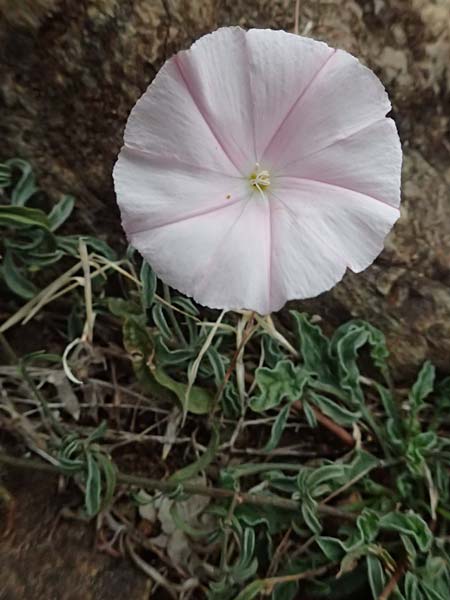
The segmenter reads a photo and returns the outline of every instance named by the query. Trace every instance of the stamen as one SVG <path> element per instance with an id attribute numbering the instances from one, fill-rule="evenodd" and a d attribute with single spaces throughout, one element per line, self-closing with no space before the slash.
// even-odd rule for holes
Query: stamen
<path id="1" fill-rule="evenodd" d="M 261 192 L 267 188 L 270 184 L 270 175 L 269 171 L 265 170 L 260 170 L 260 164 L 256 162 L 255 171 L 251 173 L 249 178 L 251 186 L 257 188 Z"/>

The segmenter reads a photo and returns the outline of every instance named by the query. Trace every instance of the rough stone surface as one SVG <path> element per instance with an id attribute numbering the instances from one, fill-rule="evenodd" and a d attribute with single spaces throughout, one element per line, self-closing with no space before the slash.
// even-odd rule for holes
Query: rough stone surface
<path id="1" fill-rule="evenodd" d="M 150 82 L 166 58 L 179 48 L 190 45 L 191 41 L 214 28 L 213 0 L 199 2 L 148 0 L 50 0 L 28 1 L 25 7 L 14 0 L 0 0 L 0 111 L 1 115 L 0 132 L 2 157 L 19 156 L 31 159 L 42 174 L 41 181 L 52 189 L 69 192 L 79 197 L 80 218 L 98 231 L 119 230 L 119 221 L 112 188 L 112 168 L 121 144 L 124 124 L 132 106 Z"/>
<path id="2" fill-rule="evenodd" d="M 44 185 L 55 191 L 69 191 L 78 197 L 79 218 L 100 233 L 121 232 L 112 189 L 111 170 L 118 151 L 127 114 L 167 56 L 188 45 L 200 35 L 222 24 L 293 29 L 295 2 L 286 0 L 89 0 L 37 0 L 18 3 L 14 0 L 0 0 L 0 58 L 1 62 L 0 99 L 2 157 L 18 155 L 31 159 L 41 172 Z M 388 88 L 404 149 L 402 217 L 388 241 L 386 250 L 373 267 L 358 276 L 350 274 L 331 292 L 314 301 L 299 304 L 317 312 L 333 325 L 352 315 L 367 318 L 386 331 L 398 377 L 409 378 L 425 358 L 430 357 L 445 371 L 449 371 L 450 327 L 450 237 L 449 218 L 450 150 L 449 129 L 450 109 L 450 0 L 301 0 L 299 31 L 350 51 L 376 71 Z"/>
<path id="3" fill-rule="evenodd" d="M 95 540 L 95 524 L 62 518 L 62 510 L 66 510 L 72 496 L 66 493 L 58 493 L 58 479 L 47 474 L 38 474 L 28 471 L 7 471 L 1 470 L 2 482 L 15 502 L 11 529 L 5 537 L 4 502 L 0 502 L 0 600 L 102 600 L 129 598 L 133 600 L 147 600 L 151 589 L 147 580 L 130 562 L 99 551 L 99 545 Z M 4 500 L 2 493 L 4 488 L 0 486 L 0 500 Z"/>

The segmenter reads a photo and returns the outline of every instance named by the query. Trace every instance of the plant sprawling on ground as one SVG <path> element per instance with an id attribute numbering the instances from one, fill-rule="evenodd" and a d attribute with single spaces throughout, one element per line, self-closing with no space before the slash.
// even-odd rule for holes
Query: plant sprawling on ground
<path id="1" fill-rule="evenodd" d="M 395 387 L 389 371 L 389 355 L 382 332 L 362 320 L 349 321 L 327 336 L 314 316 L 295 311 L 277 322 L 250 312 L 205 311 L 158 280 L 149 266 L 130 248 L 119 257 L 104 241 L 83 235 L 64 235 L 64 223 L 71 215 L 75 201 L 66 195 L 55 205 L 38 189 L 29 163 L 15 159 L 0 165 L 1 288 L 3 317 L 0 334 L 5 359 L 0 367 L 1 419 L 10 436 L 0 455 L 1 463 L 62 473 L 83 495 L 82 513 L 96 520 L 99 550 L 128 555 L 168 597 L 249 600 L 266 596 L 279 600 L 296 598 L 446 600 L 450 586 L 449 540 L 450 502 L 449 480 L 450 444 L 446 429 L 450 392 L 450 379 L 437 380 L 433 364 L 424 364 L 410 390 Z M 10 331 L 37 327 L 42 331 L 32 350 L 11 344 Z M 20 458 L 25 449 L 36 457 Z"/>

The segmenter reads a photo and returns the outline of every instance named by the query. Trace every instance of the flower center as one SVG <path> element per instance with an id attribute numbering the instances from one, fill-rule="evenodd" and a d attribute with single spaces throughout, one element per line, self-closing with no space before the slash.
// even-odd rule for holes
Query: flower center
<path id="1" fill-rule="evenodd" d="M 270 184 L 270 175 L 269 171 L 261 169 L 259 163 L 256 163 L 254 171 L 250 174 L 249 178 L 250 184 L 253 188 L 255 188 L 261 192 L 267 188 Z"/>

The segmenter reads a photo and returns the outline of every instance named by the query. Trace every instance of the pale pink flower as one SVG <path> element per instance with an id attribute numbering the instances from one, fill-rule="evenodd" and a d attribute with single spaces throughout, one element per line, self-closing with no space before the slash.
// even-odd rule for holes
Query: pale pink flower
<path id="1" fill-rule="evenodd" d="M 232 28 L 224 28 L 201 38 L 193 46 L 168 60 L 131 112 L 125 131 L 124 144 L 114 170 L 115 187 L 122 215 L 123 226 L 132 245 L 145 257 L 162 280 L 211 308 L 250 309 L 265 314 L 281 308 L 287 300 L 312 297 L 334 286 L 349 268 L 356 273 L 366 268 L 382 250 L 384 238 L 399 216 L 401 149 L 394 121 L 386 117 L 391 105 L 379 78 L 347 52 L 330 48 L 324 43 L 279 31 Z"/>

